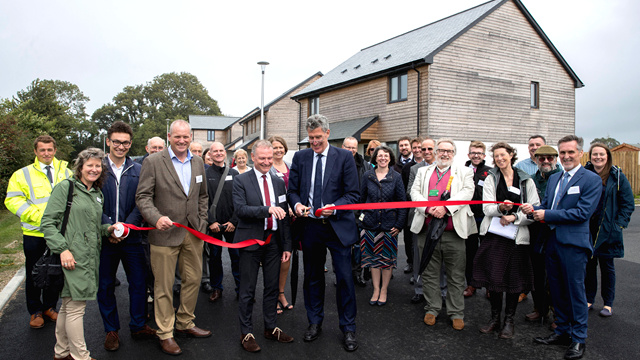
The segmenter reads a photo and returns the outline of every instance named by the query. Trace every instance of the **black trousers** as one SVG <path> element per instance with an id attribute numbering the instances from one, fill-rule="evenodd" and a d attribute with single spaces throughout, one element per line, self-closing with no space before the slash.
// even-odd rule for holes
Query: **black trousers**
<path id="1" fill-rule="evenodd" d="M 33 278 L 31 273 L 33 268 L 44 252 L 46 247 L 46 243 L 45 238 L 26 235 L 23 235 L 23 249 L 25 256 L 25 263 L 26 277 L 25 290 L 27 306 L 30 316 L 39 312 L 43 312 L 53 307 L 55 311 L 59 296 L 59 292 L 48 290 L 42 290 L 34 286 Z"/>
<path id="2" fill-rule="evenodd" d="M 279 279 L 282 253 L 278 245 L 279 241 L 278 234 L 271 231 L 265 231 L 264 239 L 271 233 L 274 233 L 270 243 L 260 247 L 254 251 L 249 251 L 240 249 L 240 273 L 239 296 L 239 317 L 241 332 L 243 334 L 253 333 L 252 315 L 253 309 L 253 304 L 252 300 L 255 296 L 258 274 L 260 267 L 260 263 L 262 263 L 264 288 L 263 297 L 263 307 L 264 329 L 274 329 L 277 325 L 277 301 L 279 289 Z"/>
<path id="3" fill-rule="evenodd" d="M 405 253 L 407 257 L 407 264 L 413 264 L 413 253 L 414 239 L 413 234 L 410 230 L 410 221 L 407 227 L 406 225 L 403 229 L 404 237 L 405 249 Z"/>

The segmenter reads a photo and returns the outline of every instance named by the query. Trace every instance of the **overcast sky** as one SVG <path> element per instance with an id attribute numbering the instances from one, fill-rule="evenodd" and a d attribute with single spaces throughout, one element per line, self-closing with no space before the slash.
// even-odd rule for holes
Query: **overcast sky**
<path id="1" fill-rule="evenodd" d="M 198 77 L 226 115 L 241 116 L 260 105 L 260 67 L 256 63 L 263 60 L 270 62 L 265 75 L 265 104 L 319 70 L 326 73 L 363 48 L 480 4 L 483 0 L 363 1 L 134 1 L 20 1 L 0 0 L 0 98 L 10 97 L 37 78 L 65 80 L 76 84 L 91 100 L 88 106 L 89 114 L 109 101 L 126 86 L 146 83 L 158 75 L 169 72 L 188 72 Z M 640 100 L 640 71 L 637 65 L 640 51 L 640 0 L 522 0 L 526 7 L 586 86 L 576 90 L 576 133 L 587 141 L 608 134 L 621 142 L 640 143 L 639 110 L 633 104 Z"/>

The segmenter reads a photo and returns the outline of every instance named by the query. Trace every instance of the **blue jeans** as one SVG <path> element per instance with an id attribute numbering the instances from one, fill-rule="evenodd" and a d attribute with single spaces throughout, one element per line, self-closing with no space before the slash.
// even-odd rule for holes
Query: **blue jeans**
<path id="1" fill-rule="evenodd" d="M 599 262 L 601 275 L 601 294 L 605 306 L 611 307 L 615 297 L 615 286 L 616 278 L 613 258 L 592 257 L 587 264 L 587 272 L 585 282 L 587 302 L 593 304 L 595 301 L 597 290 L 597 267 Z"/>

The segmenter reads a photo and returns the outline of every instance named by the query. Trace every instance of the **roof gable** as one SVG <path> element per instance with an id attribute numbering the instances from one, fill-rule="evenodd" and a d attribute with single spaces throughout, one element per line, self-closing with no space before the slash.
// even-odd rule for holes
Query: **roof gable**
<path id="1" fill-rule="evenodd" d="M 390 72 L 409 68 L 419 64 L 432 63 L 435 55 L 491 13 L 509 0 L 492 0 L 469 9 L 384 41 L 363 49 L 329 72 L 325 76 L 311 84 L 292 98 L 296 99 L 310 97 L 332 89 L 346 86 L 350 84 L 383 76 Z M 524 6 L 519 0 L 513 0 L 516 5 L 575 82 L 576 88 L 584 85 L 566 62 Z"/>

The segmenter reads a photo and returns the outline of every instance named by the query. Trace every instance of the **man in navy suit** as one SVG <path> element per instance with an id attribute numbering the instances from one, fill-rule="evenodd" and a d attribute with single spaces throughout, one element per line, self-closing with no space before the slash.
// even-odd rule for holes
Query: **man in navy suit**
<path id="1" fill-rule="evenodd" d="M 282 179 L 270 175 L 269 171 L 273 162 L 273 149 L 271 143 L 263 139 L 255 143 L 251 156 L 255 165 L 253 169 L 235 177 L 233 183 L 233 200 L 238 220 L 234 241 L 239 242 L 250 239 L 266 240 L 271 235 L 271 241 L 263 246 L 255 245 L 240 249 L 239 317 L 241 329 L 241 343 L 244 349 L 250 352 L 256 352 L 260 350 L 253 334 L 252 318 L 253 302 L 255 295 L 258 273 L 261 265 L 263 269 L 264 292 L 263 297 L 264 337 L 283 343 L 293 342 L 293 338 L 277 327 L 277 300 L 279 289 L 280 263 L 289 261 L 291 254 L 291 241 L 285 183 Z"/>
<path id="2" fill-rule="evenodd" d="M 587 262 L 593 251 L 589 229 L 589 221 L 597 205 L 602 192 L 601 179 L 597 174 L 586 170 L 579 164 L 583 153 L 583 139 L 574 135 L 568 135 L 558 141 L 559 156 L 565 171 L 554 174 L 550 177 L 542 204 L 534 207 L 527 203 L 522 207 L 524 214 L 532 214 L 535 221 L 545 221 L 552 230 L 546 249 L 546 263 L 552 299 L 557 319 L 555 333 L 546 337 L 538 337 L 534 339 L 537 343 L 548 345 L 570 345 L 565 354 L 565 359 L 579 359 L 584 355 L 587 332 L 588 310 L 584 283 Z"/>
<path id="3" fill-rule="evenodd" d="M 315 216 L 315 210 L 335 205 L 353 204 L 359 200 L 359 187 L 357 169 L 352 155 L 349 151 L 328 145 L 330 130 L 326 117 L 318 114 L 308 118 L 306 127 L 311 148 L 299 151 L 294 155 L 290 172 L 288 194 L 289 203 L 295 210 L 296 215 L 306 222 L 302 244 L 305 274 L 303 290 L 309 325 L 304 335 L 304 341 L 313 341 L 319 337 L 324 316 L 324 302 L 325 288 L 324 265 L 327 247 L 331 253 L 337 284 L 337 303 L 341 329 L 344 334 L 344 348 L 348 351 L 355 351 L 358 346 L 355 335 L 356 328 L 355 321 L 357 311 L 354 284 L 351 274 L 351 246 L 358 241 L 358 234 L 353 211 L 322 210 L 320 218 Z"/>

